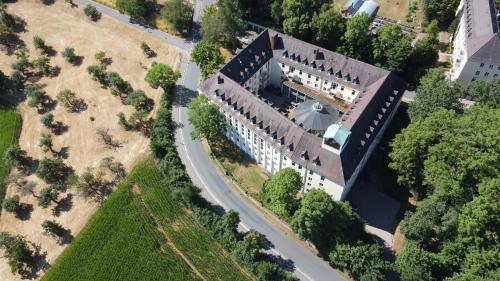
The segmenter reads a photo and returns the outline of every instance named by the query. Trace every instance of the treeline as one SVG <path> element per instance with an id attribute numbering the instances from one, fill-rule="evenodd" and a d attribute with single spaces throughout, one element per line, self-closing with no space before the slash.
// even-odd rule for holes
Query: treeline
<path id="1" fill-rule="evenodd" d="M 411 122 L 392 142 L 390 156 L 391 160 L 390 167 L 398 172 L 398 183 L 410 190 L 417 200 L 415 211 L 408 211 L 401 223 L 401 230 L 406 239 L 403 250 L 398 254 L 395 266 L 402 280 L 446 280 L 450 281 L 481 280 L 500 280 L 500 136 L 497 131 L 500 126 L 500 79 L 474 82 L 467 90 L 462 88 L 453 82 L 446 79 L 440 70 L 432 70 L 422 80 L 421 85 L 417 90 L 416 100 L 409 107 Z M 475 99 L 477 103 L 470 108 L 464 108 L 459 99 L 467 96 Z"/>
<path id="2" fill-rule="evenodd" d="M 222 215 L 215 212 L 214 207 L 200 195 L 200 191 L 191 181 L 178 155 L 175 144 L 171 112 L 171 102 L 172 96 L 166 93 L 173 91 L 171 84 L 162 96 L 159 109 L 152 125 L 151 136 L 151 148 L 159 163 L 159 167 L 165 177 L 165 183 L 172 191 L 174 198 L 184 205 L 192 209 L 195 217 L 221 244 L 227 250 L 232 253 L 260 280 L 294 280 L 291 274 L 282 269 L 278 264 L 274 262 L 273 258 L 262 251 L 266 248 L 267 242 L 263 235 L 255 231 L 251 231 L 243 235 L 236 230 L 240 220 L 238 214 L 233 211 L 229 211 Z"/>

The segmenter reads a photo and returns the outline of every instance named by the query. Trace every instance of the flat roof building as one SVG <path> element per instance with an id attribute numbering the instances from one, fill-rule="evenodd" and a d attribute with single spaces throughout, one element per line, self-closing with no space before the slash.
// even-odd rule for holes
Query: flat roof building
<path id="1" fill-rule="evenodd" d="M 291 167 L 302 175 L 305 191 L 312 188 L 322 188 L 338 201 L 345 198 L 396 111 L 407 85 L 394 73 L 310 44 L 273 30 L 267 29 L 259 34 L 249 45 L 235 54 L 219 71 L 208 78 L 200 87 L 200 91 L 223 111 L 228 121 L 227 137 L 260 164 L 271 175 L 284 168 Z"/>

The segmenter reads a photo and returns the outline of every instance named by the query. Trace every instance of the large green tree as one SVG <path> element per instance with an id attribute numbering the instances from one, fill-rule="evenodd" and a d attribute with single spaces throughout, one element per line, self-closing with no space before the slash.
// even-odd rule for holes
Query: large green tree
<path id="1" fill-rule="evenodd" d="M 370 51 L 371 41 L 372 39 L 370 33 L 369 35 L 370 19 L 366 13 L 362 13 L 352 17 L 347 20 L 346 26 L 346 30 L 342 38 L 343 44 L 339 47 L 338 51 L 354 59 L 363 60 L 367 58 Z"/>
<path id="2" fill-rule="evenodd" d="M 428 252 L 420 248 L 416 243 L 407 241 L 404 248 L 397 256 L 397 259 L 395 265 L 397 271 L 400 275 L 400 279 L 403 281 L 429 281 L 436 280 L 433 278 L 433 274 L 439 267 L 439 258 L 433 253 Z"/>
<path id="3" fill-rule="evenodd" d="M 335 202 L 330 195 L 321 189 L 312 189 L 305 193 L 304 197 L 300 202 L 300 206 L 293 216 L 291 223 L 292 228 L 298 233 L 300 237 L 311 241 L 318 249 L 322 253 L 327 254 L 337 243 L 356 240 L 363 231 L 363 225 L 358 215 L 354 213 L 349 205 L 343 202 Z M 291 191 L 287 194 L 280 190 L 284 184 L 279 182 L 273 184 L 280 191 L 279 195 L 286 198 L 280 200 L 287 199 L 284 195 L 288 195 L 288 200 L 292 202 L 293 197 Z"/>
<path id="4" fill-rule="evenodd" d="M 265 182 L 261 191 L 266 204 L 275 214 L 288 220 L 290 220 L 297 209 L 299 205 L 299 201 L 297 198 L 297 194 L 303 186 L 300 174 L 291 168 L 286 168 L 277 172 L 275 175 Z M 305 234 L 304 237 L 308 237 Z"/>
<path id="5" fill-rule="evenodd" d="M 221 0 L 216 3 L 206 8 L 202 17 L 202 23 L 201 23 L 203 39 L 209 42 L 216 43 L 220 43 L 224 46 L 232 49 L 239 46 L 239 42 L 237 35 L 243 31 L 245 24 L 242 18 L 243 14 L 237 0 Z"/>
<path id="6" fill-rule="evenodd" d="M 321 13 L 313 15 L 312 24 L 314 32 L 314 41 L 320 46 L 326 48 L 330 50 L 335 51 L 341 43 L 341 38 L 344 33 L 346 28 L 346 24 L 345 20 L 342 16 L 333 6 L 328 9 L 324 9 Z"/>
<path id="7" fill-rule="evenodd" d="M 176 82 L 181 76 L 180 72 L 173 70 L 170 66 L 161 63 L 153 62 L 145 77 L 145 80 L 151 87 L 156 89 L 160 87 L 165 91 L 167 91 L 174 86 Z"/>
<path id="8" fill-rule="evenodd" d="M 420 84 L 416 91 L 416 98 L 409 106 L 408 113 L 411 120 L 413 121 L 417 119 L 425 117 L 441 108 L 449 109 L 457 111 L 461 111 L 463 106 L 460 99 L 465 96 L 464 90 L 456 83 L 446 78 L 442 69 L 438 68 L 434 69 L 430 69 L 427 74 L 420 79 Z"/>
<path id="9" fill-rule="evenodd" d="M 436 18 L 440 23 L 450 23 L 453 19 L 457 8 L 461 0 L 421 0 L 423 11 L 426 21 L 431 21 Z"/>
<path id="10" fill-rule="evenodd" d="M 483 81 L 478 80 L 471 83 L 469 90 L 469 95 L 477 99 L 478 99 L 478 103 L 496 108 L 500 107 L 500 78 L 494 78 L 494 79 Z"/>
<path id="11" fill-rule="evenodd" d="M 183 31 L 184 29 L 188 29 L 189 25 L 192 21 L 194 10 L 191 4 L 184 0 L 168 0 L 164 5 L 160 12 L 162 18 L 172 23 L 179 31 Z"/>
<path id="12" fill-rule="evenodd" d="M 314 15 L 320 13 L 321 9 L 326 8 L 331 2 L 327 0 L 283 0 L 282 8 L 283 24 L 283 28 L 284 32 L 290 35 L 307 41 L 313 38 L 314 25 L 313 20 Z"/>
<path id="13" fill-rule="evenodd" d="M 146 22 L 150 14 L 154 9 L 152 1 L 148 0 L 116 0 L 116 6 L 119 11 L 128 15 L 138 20 Z"/>
<path id="14" fill-rule="evenodd" d="M 402 72 L 405 68 L 408 59 L 412 53 L 413 49 L 411 43 L 412 40 L 409 34 L 403 32 L 399 24 L 388 24 L 381 27 L 373 41 L 373 56 L 378 66 L 385 68 L 391 71 Z"/>
<path id="15" fill-rule="evenodd" d="M 192 60 L 199 65 L 201 69 L 201 73 L 204 79 L 205 79 L 211 74 L 215 72 L 222 63 L 224 63 L 224 58 L 221 53 L 217 44 L 205 41 L 201 41 L 194 47 L 191 56 Z"/>
<path id="16" fill-rule="evenodd" d="M 408 63 L 406 64 L 405 77 L 411 83 L 416 84 L 421 76 L 422 77 L 429 68 L 435 65 L 438 60 L 439 56 L 439 42 L 437 37 L 439 32 L 437 20 L 433 20 L 425 29 L 426 35 L 420 39 L 416 42 L 411 55 L 408 59 Z"/>
<path id="17" fill-rule="evenodd" d="M 213 104 L 212 105 L 205 96 L 200 95 L 191 100 L 188 106 L 188 119 L 194 127 L 192 135 L 195 138 L 206 138 L 208 142 L 213 144 L 224 139 L 227 128 L 226 118 L 219 108 Z"/>
<path id="18" fill-rule="evenodd" d="M 36 175 L 40 178 L 45 180 L 47 182 L 60 182 L 65 180 L 68 173 L 68 168 L 60 158 L 43 158 L 40 162 L 36 171 Z"/>

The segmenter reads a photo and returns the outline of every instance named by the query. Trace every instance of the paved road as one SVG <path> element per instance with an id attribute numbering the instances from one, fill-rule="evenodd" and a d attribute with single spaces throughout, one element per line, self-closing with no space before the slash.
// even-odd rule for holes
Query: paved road
<path id="1" fill-rule="evenodd" d="M 180 155 L 194 183 L 201 187 L 203 196 L 212 202 L 226 209 L 234 209 L 239 213 L 243 228 L 247 229 L 254 229 L 264 234 L 272 244 L 271 251 L 285 259 L 294 270 L 295 275 L 303 280 L 315 280 L 319 281 L 328 280 L 345 280 L 339 273 L 331 268 L 324 261 L 313 254 L 279 229 L 265 218 L 228 185 L 213 165 L 200 142 L 191 138 L 192 127 L 187 118 L 186 101 L 197 93 L 199 77 L 199 68 L 189 60 L 189 54 L 192 48 L 192 42 L 165 33 L 142 25 L 131 23 L 129 17 L 121 14 L 114 10 L 89 0 L 73 0 L 78 4 L 85 4 L 92 3 L 99 11 L 120 21 L 138 28 L 177 47 L 184 53 L 188 55 L 183 58 L 180 69 L 182 77 L 178 82 L 178 99 L 173 108 L 175 122 L 180 125 L 176 133 L 176 139 Z M 199 20 L 200 10 L 207 6 L 207 2 L 212 4 L 215 0 L 201 0 L 195 6 L 195 20 Z"/>

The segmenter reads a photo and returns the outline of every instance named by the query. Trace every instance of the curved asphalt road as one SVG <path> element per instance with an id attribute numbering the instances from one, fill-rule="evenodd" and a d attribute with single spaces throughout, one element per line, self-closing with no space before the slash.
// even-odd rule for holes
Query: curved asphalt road
<path id="1" fill-rule="evenodd" d="M 101 12 L 116 19 L 121 22 L 128 24 L 149 33 L 154 37 L 161 39 L 176 47 L 184 54 L 180 69 L 182 76 L 178 83 L 178 100 L 175 104 L 173 110 L 174 121 L 180 124 L 176 132 L 176 141 L 180 155 L 194 183 L 201 187 L 203 196 L 213 203 L 222 206 L 225 210 L 232 209 L 238 212 L 244 229 L 254 229 L 265 235 L 272 244 L 272 251 L 293 265 L 295 275 L 303 280 L 315 280 L 319 281 L 328 280 L 345 280 L 340 274 L 323 261 L 283 232 L 250 205 L 235 191 L 228 185 L 213 165 L 200 142 L 191 138 L 192 127 L 187 118 L 186 100 L 196 94 L 199 82 L 199 68 L 193 63 L 188 60 L 194 42 L 173 36 L 150 27 L 131 22 L 129 17 L 112 9 L 89 0 L 73 0 L 78 4 L 92 4 Z M 199 22 L 201 11 L 209 4 L 215 2 L 214 0 L 197 0 L 195 6 L 194 22 Z"/>

